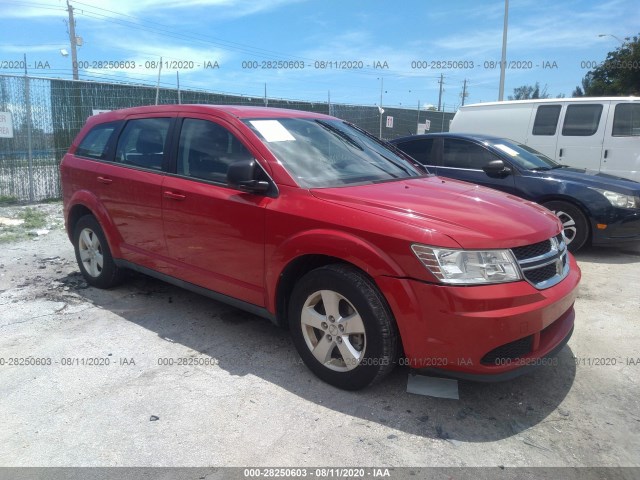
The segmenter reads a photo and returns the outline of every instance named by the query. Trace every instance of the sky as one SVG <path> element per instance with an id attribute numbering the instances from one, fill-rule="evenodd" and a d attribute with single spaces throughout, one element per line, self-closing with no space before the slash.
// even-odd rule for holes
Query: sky
<path id="1" fill-rule="evenodd" d="M 160 86 L 175 88 L 179 75 L 180 89 L 202 90 L 262 97 L 265 93 L 272 98 L 412 108 L 438 106 L 441 74 L 443 91 L 440 103 L 447 112 L 459 107 L 466 79 L 466 104 L 498 100 L 505 0 L 451 0 L 447 1 L 391 0 L 70 0 L 74 10 L 76 35 L 83 40 L 78 50 L 79 79 L 157 84 L 161 57 Z M 539 82 L 551 96 L 570 95 L 590 68 L 600 62 L 627 37 L 640 34 L 640 2 L 636 0 L 510 0 L 508 16 L 507 57 L 504 98 L 512 95 L 514 88 Z M 24 54 L 29 75 L 44 77 L 73 78 L 66 0 L 0 0 L 0 74 L 24 74 Z"/>

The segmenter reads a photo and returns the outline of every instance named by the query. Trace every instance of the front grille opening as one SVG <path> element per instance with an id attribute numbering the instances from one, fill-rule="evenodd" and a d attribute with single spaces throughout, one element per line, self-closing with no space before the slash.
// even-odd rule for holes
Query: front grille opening
<path id="1" fill-rule="evenodd" d="M 555 262 L 536 269 L 529 270 L 525 272 L 525 276 L 531 283 L 537 284 L 550 279 L 554 277 L 557 273 L 556 266 Z"/>
<path id="2" fill-rule="evenodd" d="M 533 344 L 533 335 L 508 343 L 498 347 L 484 355 L 480 361 L 483 365 L 504 365 L 508 362 L 531 353 Z"/>
<path id="3" fill-rule="evenodd" d="M 553 238 L 527 246 L 517 247 L 511 249 L 521 267 L 525 279 L 535 287 L 539 289 L 549 288 L 558 283 L 568 274 L 568 269 L 566 247 L 562 233 L 560 233 Z"/>
<path id="4" fill-rule="evenodd" d="M 513 248 L 512 251 L 518 261 L 525 260 L 546 254 L 551 250 L 551 242 L 548 240 L 525 246 Z"/>

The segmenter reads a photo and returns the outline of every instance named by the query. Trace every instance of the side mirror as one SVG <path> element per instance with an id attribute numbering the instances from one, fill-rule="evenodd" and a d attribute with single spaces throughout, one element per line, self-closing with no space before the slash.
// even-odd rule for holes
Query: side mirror
<path id="1" fill-rule="evenodd" d="M 266 193 L 270 188 L 270 183 L 266 181 L 257 179 L 256 174 L 259 168 L 255 159 L 248 160 L 241 160 L 233 163 L 228 167 L 227 176 L 227 184 L 232 187 L 248 193 Z"/>
<path id="2" fill-rule="evenodd" d="M 507 176 L 511 173 L 511 169 L 504 164 L 503 160 L 497 159 L 490 162 L 483 167 L 483 170 L 488 176 L 493 177 L 503 178 Z"/>

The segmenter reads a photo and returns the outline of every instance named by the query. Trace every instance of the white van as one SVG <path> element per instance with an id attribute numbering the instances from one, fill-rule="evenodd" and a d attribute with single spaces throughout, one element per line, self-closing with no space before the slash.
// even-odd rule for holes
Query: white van
<path id="1" fill-rule="evenodd" d="M 479 133 L 508 138 L 532 147 L 563 164 L 595 170 L 630 179 L 640 181 L 640 97 L 583 97 L 578 98 L 544 99 L 482 103 L 460 107 L 450 125 L 450 131 L 461 133 Z"/>

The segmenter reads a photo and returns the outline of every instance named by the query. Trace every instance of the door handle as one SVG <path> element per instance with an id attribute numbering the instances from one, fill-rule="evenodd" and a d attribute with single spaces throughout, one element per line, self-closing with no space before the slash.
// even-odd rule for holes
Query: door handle
<path id="1" fill-rule="evenodd" d="M 608 149 L 605 149 L 604 152 L 604 159 L 607 159 L 608 155 Z"/>
<path id="2" fill-rule="evenodd" d="M 113 181 L 112 179 L 100 176 L 99 177 L 98 175 L 97 180 L 100 183 L 107 184 L 107 185 L 112 183 Z"/>
<path id="3" fill-rule="evenodd" d="M 163 196 L 166 198 L 176 200 L 184 200 L 186 197 L 186 195 L 169 191 L 164 191 Z"/>
<path id="4" fill-rule="evenodd" d="M 562 157 L 563 155 L 563 149 L 562 147 L 559 151 L 559 157 Z"/>

